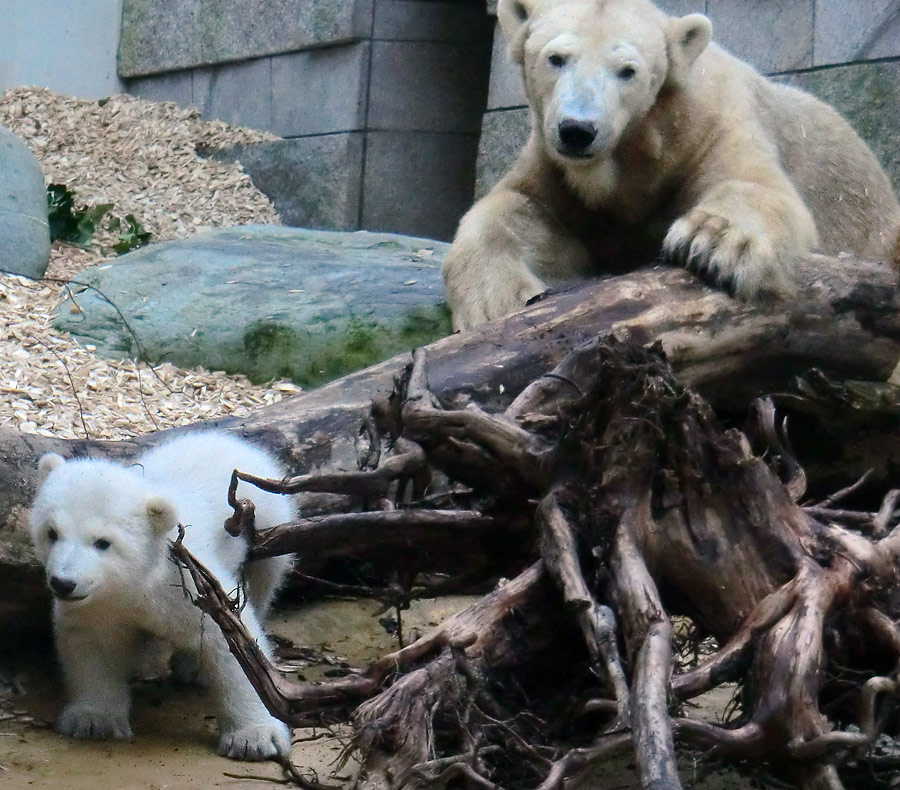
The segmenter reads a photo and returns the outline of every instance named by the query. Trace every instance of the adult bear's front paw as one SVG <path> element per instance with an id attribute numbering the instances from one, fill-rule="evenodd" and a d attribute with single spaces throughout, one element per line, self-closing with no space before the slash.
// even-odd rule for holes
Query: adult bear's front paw
<path id="1" fill-rule="evenodd" d="M 126 713 L 115 714 L 81 705 L 74 704 L 66 707 L 57 718 L 55 725 L 56 731 L 64 735 L 81 739 L 106 739 L 129 740 L 133 739 L 133 733 Z"/>
<path id="2" fill-rule="evenodd" d="M 495 265 L 482 281 L 458 283 L 448 281 L 448 292 L 453 310 L 453 325 L 455 330 L 469 329 L 491 320 L 507 315 L 523 308 L 533 299 L 547 291 L 547 286 L 529 271 L 521 267 L 506 267 Z"/>
<path id="3" fill-rule="evenodd" d="M 730 217 L 719 211 L 698 206 L 673 223 L 664 240 L 663 247 L 664 253 L 670 260 L 677 262 L 698 273 L 741 299 L 750 300 L 762 295 L 787 295 L 794 290 L 796 267 L 800 251 L 792 243 L 781 249 L 777 246 L 752 209 L 748 208 L 742 218 Z"/>
<path id="4" fill-rule="evenodd" d="M 218 746 L 218 754 L 237 760 L 258 761 L 285 756 L 290 753 L 290 732 L 285 724 L 272 718 L 270 723 L 243 727 L 225 732 L 221 735 Z"/>

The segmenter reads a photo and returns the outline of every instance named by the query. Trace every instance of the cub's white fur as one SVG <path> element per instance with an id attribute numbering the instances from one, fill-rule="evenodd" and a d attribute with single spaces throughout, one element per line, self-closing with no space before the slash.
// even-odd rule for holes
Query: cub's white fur
<path id="1" fill-rule="evenodd" d="M 217 703 L 220 734 L 219 753 L 236 759 L 257 760 L 289 753 L 290 737 L 287 727 L 269 714 L 226 645 L 220 630 L 186 596 L 178 568 L 169 557 L 168 541 L 176 536 L 178 522 L 186 527 L 185 545 L 219 578 L 227 592 L 237 588 L 247 547 L 244 539 L 228 536 L 222 525 L 231 512 L 225 497 L 233 468 L 269 478 L 282 478 L 285 472 L 270 455 L 242 440 L 220 432 L 191 432 L 149 451 L 130 467 L 97 458 L 67 461 L 53 453 L 39 461 L 41 484 L 31 512 L 31 538 L 54 595 L 54 625 L 57 647 L 69 698 L 55 725 L 59 732 L 79 738 L 131 738 L 129 681 L 147 634 L 170 642 L 180 654 L 195 654 L 203 681 L 208 683 Z M 240 617 L 266 653 L 270 650 L 260 623 L 291 560 L 285 556 L 248 564 L 245 575 L 249 600 Z M 288 499 L 240 483 L 237 495 L 254 501 L 258 528 L 291 521 L 294 512 Z"/>

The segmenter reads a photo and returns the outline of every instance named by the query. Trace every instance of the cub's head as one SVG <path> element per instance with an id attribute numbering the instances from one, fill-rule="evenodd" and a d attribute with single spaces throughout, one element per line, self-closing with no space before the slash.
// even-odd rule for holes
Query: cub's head
<path id="1" fill-rule="evenodd" d="M 36 555 L 45 567 L 48 585 L 57 599 L 71 605 L 83 601 L 98 601 L 134 588 L 166 558 L 165 536 L 177 523 L 177 516 L 171 504 L 163 498 L 152 495 L 144 485 L 139 468 L 129 469 L 107 461 L 89 459 L 66 461 L 55 453 L 41 457 L 38 468 L 40 485 L 30 515 L 30 534 Z"/>
<path id="2" fill-rule="evenodd" d="M 550 157 L 567 168 L 598 161 L 611 153 L 628 129 L 647 115 L 664 85 L 676 87 L 684 82 L 694 62 L 711 40 L 710 20 L 699 14 L 672 19 L 646 0 L 499 0 L 498 17 L 514 60 L 521 65 L 526 90 L 535 118 L 535 124 Z"/>

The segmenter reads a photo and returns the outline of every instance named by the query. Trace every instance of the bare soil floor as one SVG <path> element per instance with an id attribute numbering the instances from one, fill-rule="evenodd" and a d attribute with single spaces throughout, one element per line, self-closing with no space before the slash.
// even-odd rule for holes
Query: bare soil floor
<path id="1" fill-rule="evenodd" d="M 51 654 L 11 663 L 0 664 L 0 788 L 12 790 L 35 788 L 61 790 L 197 790 L 201 788 L 228 788 L 232 790 L 263 790 L 281 785 L 282 773 L 278 765 L 233 762 L 215 754 L 216 728 L 204 690 L 160 681 L 136 683 L 132 725 L 136 736 L 133 742 L 80 742 L 57 735 L 50 725 L 63 700 L 59 678 Z M 379 613 L 379 604 L 371 601 L 328 601 L 278 609 L 269 620 L 269 633 L 290 641 L 297 648 L 311 648 L 312 661 L 292 665 L 308 680 L 322 679 L 348 668 L 360 668 L 398 645 L 378 621 L 392 613 Z M 304 773 L 338 789 L 350 786 L 358 765 L 351 759 L 339 769 L 337 765 L 348 736 L 347 728 L 294 731 L 293 763 Z M 403 626 L 407 642 L 469 603 L 471 598 L 450 597 L 438 600 L 413 602 L 409 611 L 403 612 Z M 752 785 L 729 770 L 704 777 L 688 757 L 681 765 L 685 787 L 709 790 L 745 790 Z M 639 786 L 632 765 L 625 761 L 604 766 L 583 786 L 607 790 L 636 790 Z M 723 710 L 729 699 L 720 695 L 707 701 L 697 714 Z"/>
<path id="2" fill-rule="evenodd" d="M 279 766 L 269 763 L 260 764 L 233 762 L 215 754 L 216 728 L 203 689 L 164 682 L 137 682 L 133 710 L 134 742 L 79 742 L 55 734 L 50 725 L 62 702 L 60 680 L 51 656 L 47 655 L 0 666 L 8 685 L 18 687 L 19 692 L 0 696 L 0 788 L 15 790 L 19 788 L 57 788 L 61 790 L 97 790 L 102 787 L 123 790 L 195 790 L 199 788 L 229 788 L 237 790 L 271 788 L 283 776 Z M 310 648 L 317 659 L 298 668 L 307 680 L 327 679 L 327 674 L 365 666 L 369 661 L 397 647 L 397 641 L 377 621 L 391 613 L 377 615 L 379 604 L 369 601 L 331 601 L 277 610 L 270 619 L 268 631 L 301 647 Z M 346 739 L 346 729 L 331 730 L 295 730 L 292 760 L 306 774 L 314 771 L 321 781 L 337 786 L 346 785 L 356 772 L 353 759 L 335 774 L 334 770 Z M 436 601 L 414 602 L 402 621 L 409 637 L 444 619 L 470 601 L 465 598 L 447 598 Z"/>

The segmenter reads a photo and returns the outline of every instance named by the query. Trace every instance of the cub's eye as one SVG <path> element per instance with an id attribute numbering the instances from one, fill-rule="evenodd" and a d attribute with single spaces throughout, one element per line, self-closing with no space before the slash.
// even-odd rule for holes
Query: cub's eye
<path id="1" fill-rule="evenodd" d="M 632 66 L 629 65 L 621 67 L 617 72 L 617 75 L 619 79 L 626 81 L 631 80 L 636 74 L 636 69 Z"/>
<path id="2" fill-rule="evenodd" d="M 55 528 L 50 528 L 47 532 L 47 537 L 50 542 L 56 542 L 59 538 L 59 534 Z"/>
<path id="3" fill-rule="evenodd" d="M 567 61 L 567 57 L 563 55 L 557 54 L 553 54 L 548 57 L 548 61 L 552 66 L 556 68 L 560 68 L 564 66 Z"/>
<path id="4" fill-rule="evenodd" d="M 111 544 L 110 540 L 101 538 L 102 539 L 98 539 L 93 543 L 94 547 L 100 551 L 105 551 L 110 548 Z"/>

